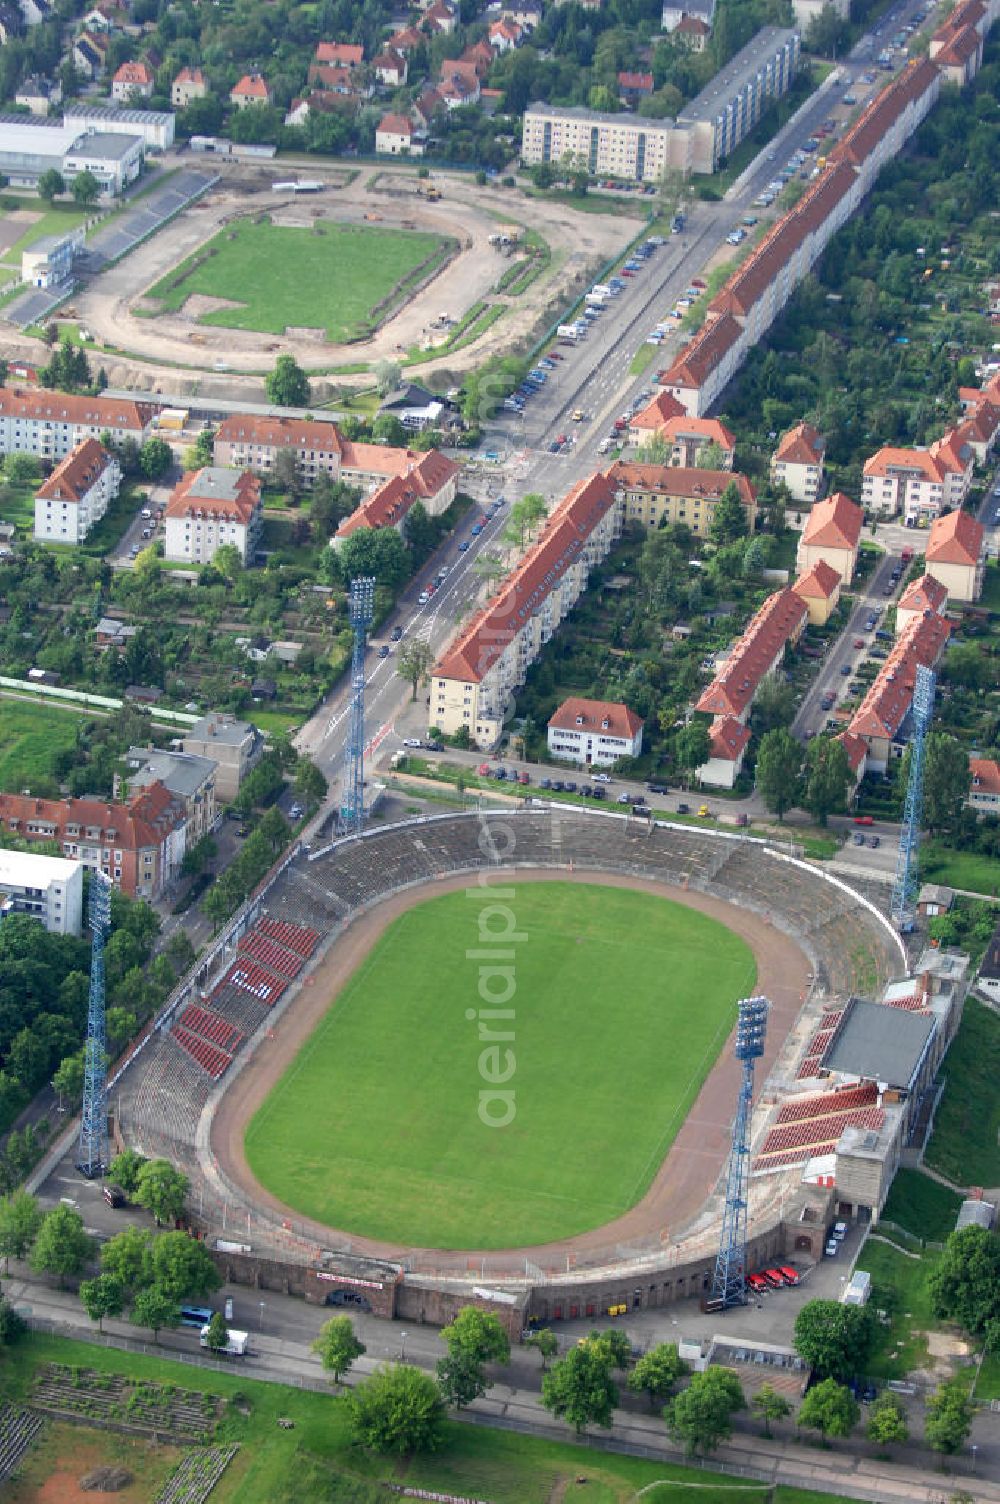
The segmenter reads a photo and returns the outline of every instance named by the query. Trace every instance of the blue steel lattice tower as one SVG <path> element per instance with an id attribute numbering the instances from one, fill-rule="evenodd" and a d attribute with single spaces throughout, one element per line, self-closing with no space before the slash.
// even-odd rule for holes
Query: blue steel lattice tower
<path id="1" fill-rule="evenodd" d="M 80 1137 L 76 1167 L 89 1180 L 99 1176 L 108 1168 L 110 1162 L 107 1124 L 107 1116 L 104 947 L 110 923 L 110 884 L 100 873 L 92 872 L 90 879 L 89 916 L 92 938 L 92 949 L 87 1034 L 85 1048 L 85 1076 Z"/>
<path id="2" fill-rule="evenodd" d="M 361 830 L 364 817 L 364 780 L 363 773 L 365 734 L 364 707 L 365 683 L 365 653 L 368 628 L 373 618 L 374 578 L 362 577 L 351 581 L 349 600 L 349 617 L 354 635 L 352 662 L 352 689 L 349 733 L 345 748 L 340 810 L 342 826 L 355 834 Z"/>
<path id="3" fill-rule="evenodd" d="M 915 916 L 917 889 L 917 863 L 922 815 L 925 738 L 933 710 L 936 678 L 933 670 L 918 664 L 912 705 L 913 731 L 911 742 L 911 760 L 906 792 L 895 878 L 891 903 L 891 914 L 897 928 L 902 934 L 912 930 Z"/>
<path id="4" fill-rule="evenodd" d="M 712 1289 L 712 1300 L 726 1307 L 746 1303 L 747 1247 L 747 1208 L 749 1157 L 749 1141 L 755 1060 L 763 1054 L 769 1002 L 765 997 L 755 996 L 738 1002 L 738 1020 L 734 1054 L 742 1065 L 742 1078 L 735 1119 L 727 1177 L 725 1208 Z"/>

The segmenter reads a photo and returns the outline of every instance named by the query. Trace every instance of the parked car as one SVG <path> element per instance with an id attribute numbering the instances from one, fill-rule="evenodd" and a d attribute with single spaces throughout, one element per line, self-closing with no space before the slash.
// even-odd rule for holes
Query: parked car
<path id="1" fill-rule="evenodd" d="M 402 638 L 404 630 L 401 625 L 398 625 L 392 629 L 391 636 L 391 640 L 394 642 L 398 642 Z"/>
<path id="2" fill-rule="evenodd" d="M 862 832 L 857 831 L 852 834 L 852 841 L 855 846 L 864 846 L 865 842 L 865 838 Z"/>
<path id="3" fill-rule="evenodd" d="M 677 807 L 677 813 L 682 814 L 688 814 L 690 811 L 690 807 L 688 803 L 680 802 Z"/>
<path id="4" fill-rule="evenodd" d="M 605 784 L 609 784 L 613 781 L 607 773 L 601 772 L 596 773 L 592 773 L 591 776 L 592 781 Z"/>
<path id="5" fill-rule="evenodd" d="M 648 792 L 659 795 L 663 795 L 667 793 L 668 789 L 666 785 L 660 783 L 650 782 L 646 784 Z"/>
<path id="6" fill-rule="evenodd" d="M 836 1257 L 839 1251 L 840 1243 L 832 1239 L 825 1244 L 824 1253 L 826 1257 Z"/>
<path id="7" fill-rule="evenodd" d="M 755 1294 L 763 1294 L 769 1289 L 766 1279 L 761 1275 L 756 1273 L 751 1273 L 747 1275 L 747 1283 Z"/>
<path id="8" fill-rule="evenodd" d="M 872 826 L 874 823 L 874 818 L 870 815 L 863 814 L 853 817 L 853 824 L 860 826 Z"/>
<path id="9" fill-rule="evenodd" d="M 880 844 L 880 837 L 877 835 L 871 835 L 868 839 L 868 846 L 871 848 L 878 848 Z"/>
<path id="10" fill-rule="evenodd" d="M 389 657 L 391 653 L 391 647 L 387 644 L 382 644 L 378 650 L 378 655 L 379 659 L 385 659 Z"/>

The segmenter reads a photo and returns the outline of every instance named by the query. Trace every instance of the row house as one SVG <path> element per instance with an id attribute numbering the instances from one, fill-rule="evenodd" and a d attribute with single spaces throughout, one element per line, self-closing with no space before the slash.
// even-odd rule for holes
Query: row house
<path id="1" fill-rule="evenodd" d="M 685 415 L 683 407 L 673 395 L 664 389 L 657 392 L 647 406 L 636 413 L 629 419 L 628 440 L 632 445 L 641 446 L 662 436 L 664 425 L 672 418 Z"/>
<path id="2" fill-rule="evenodd" d="M 839 572 L 821 558 L 802 573 L 791 588 L 805 602 L 808 612 L 810 625 L 824 627 L 839 603 L 844 581 Z"/>
<path id="3" fill-rule="evenodd" d="M 897 156 L 937 100 L 941 84 L 941 73 L 928 58 L 922 58 L 912 62 L 871 100 L 855 123 L 832 150 L 829 159 L 832 164 L 846 164 L 857 173 L 863 193 L 867 193 L 884 165 Z"/>
<path id="4" fill-rule="evenodd" d="M 696 537 L 703 538 L 709 535 L 716 509 L 728 487 L 734 486 L 744 508 L 748 534 L 754 533 L 757 514 L 756 491 L 747 477 L 727 471 L 618 461 L 606 472 L 623 507 L 622 521 L 641 524 L 651 531 L 667 525 L 680 524 L 687 526 Z"/>
<path id="5" fill-rule="evenodd" d="M 811 424 L 803 421 L 787 431 L 781 438 L 771 460 L 770 473 L 772 485 L 784 485 L 792 499 L 806 504 L 814 503 L 821 492 L 824 474 L 825 441 Z"/>
<path id="6" fill-rule="evenodd" d="M 0 387 L 0 453 L 30 453 L 43 461 L 54 462 L 62 459 L 87 438 L 100 439 L 106 434 L 117 449 L 129 438 L 140 444 L 149 436 L 157 409 L 153 404 L 114 397 L 67 394 L 42 388 L 29 389 Z"/>
<path id="7" fill-rule="evenodd" d="M 911 621 L 928 613 L 944 616 L 948 597 L 948 590 L 939 580 L 926 573 L 906 586 L 896 606 L 895 629 L 897 637 L 901 635 Z"/>
<path id="8" fill-rule="evenodd" d="M 127 784 L 132 795 L 159 783 L 183 806 L 186 822 L 186 845 L 191 846 L 212 832 L 221 817 L 217 802 L 217 763 L 211 758 L 180 751 L 149 747 L 130 747 L 124 759 L 128 769 Z"/>
<path id="9" fill-rule="evenodd" d="M 800 572 L 809 570 L 821 560 L 836 570 L 844 585 L 850 585 L 857 565 L 864 514 L 862 508 L 840 491 L 814 506 L 801 533 L 797 551 L 797 567 Z"/>
<path id="10" fill-rule="evenodd" d="M 35 493 L 34 537 L 36 541 L 79 544 L 105 514 L 118 493 L 121 480 L 121 466 L 116 456 L 105 449 L 98 440 L 89 437 L 75 447 L 55 468 Z"/>
<path id="11" fill-rule="evenodd" d="M 198 566 L 210 563 L 221 546 L 236 546 L 243 566 L 252 565 L 263 527 L 263 514 L 260 478 L 249 470 L 239 471 L 211 466 L 185 474 L 172 493 L 167 505 L 165 519 L 165 558 Z"/>
<path id="12" fill-rule="evenodd" d="M 694 705 L 695 711 L 712 717 L 709 760 L 697 770 L 700 782 L 719 787 L 733 787 L 740 771 L 750 735 L 747 723 L 752 702 L 762 681 L 781 667 L 787 647 L 797 644 L 808 621 L 808 609 L 803 599 L 792 590 L 785 588 L 773 593 L 761 606 L 731 649 L 722 668 Z"/>
<path id="13" fill-rule="evenodd" d="M 696 468 L 702 464 L 707 446 L 714 446 L 719 469 L 732 470 L 735 460 L 736 438 L 725 424 L 715 418 L 691 418 L 682 413 L 668 419 L 659 430 L 658 436 L 669 448 L 671 465 Z"/>
<path id="14" fill-rule="evenodd" d="M 475 745 L 486 751 L 495 747 L 514 699 L 542 645 L 549 640 L 585 590 L 592 569 L 606 557 L 620 531 L 621 509 L 611 480 L 599 472 L 577 483 L 550 515 L 540 535 L 481 612 L 474 617 L 432 669 L 429 721 L 448 735 L 466 727 Z"/>
<path id="15" fill-rule="evenodd" d="M 705 323 L 659 380 L 664 390 L 674 397 L 689 416 L 696 417 L 704 416 L 720 396 L 743 362 L 747 345 L 745 330 L 727 313 L 721 313 L 710 307 Z"/>
<path id="16" fill-rule="evenodd" d="M 968 603 L 977 600 L 981 594 L 984 580 L 986 551 L 986 532 L 982 524 L 968 512 L 958 510 L 936 519 L 930 529 L 925 557 L 926 573 L 946 590 L 949 599 Z"/>
<path id="17" fill-rule="evenodd" d="M 918 666 L 935 667 L 947 643 L 951 631 L 948 622 L 934 612 L 928 612 L 911 620 L 900 634 L 878 674 L 852 718 L 847 729 L 866 743 L 866 766 L 869 771 L 886 773 L 892 761 L 902 756 L 912 725 L 911 710 Z"/>
<path id="18" fill-rule="evenodd" d="M 336 546 L 359 529 L 391 526 L 401 531 L 407 515 L 414 504 L 420 500 L 429 516 L 439 516 L 454 500 L 460 467 L 448 457 L 435 450 L 414 457 L 416 461 L 404 475 L 395 475 L 374 490 L 351 515 L 342 521 L 331 543 Z"/>
<path id="19" fill-rule="evenodd" d="M 158 781 L 123 802 L 106 802 L 88 798 L 49 800 L 0 792 L 0 827 L 28 842 L 56 842 L 63 856 L 101 873 L 127 896 L 156 902 L 178 877 L 186 846 L 186 819 L 183 804 Z"/>

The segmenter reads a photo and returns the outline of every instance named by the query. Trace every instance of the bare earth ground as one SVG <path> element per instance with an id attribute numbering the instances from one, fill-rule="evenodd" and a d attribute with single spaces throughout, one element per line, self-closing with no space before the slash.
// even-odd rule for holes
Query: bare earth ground
<path id="1" fill-rule="evenodd" d="M 26 209 L 16 209 L 0 216 L 0 257 L 26 233 L 28 229 L 42 217 L 41 213 Z"/>
<path id="2" fill-rule="evenodd" d="M 331 187 L 294 205 L 296 221 L 320 217 L 347 223 L 380 223 L 389 228 L 410 228 L 453 236 L 462 246 L 455 259 L 368 341 L 341 346 L 248 331 L 197 326 L 186 308 L 154 319 L 136 318 L 131 310 L 150 286 L 186 258 L 236 215 L 260 211 L 287 218 L 284 200 L 268 191 L 278 169 L 222 164 L 222 178 L 214 190 L 71 301 L 73 313 L 99 342 L 126 352 L 137 361 L 169 362 L 188 370 L 211 370 L 223 359 L 232 376 L 269 369 L 277 353 L 291 353 L 309 370 L 394 357 L 420 343 L 431 322 L 444 312 L 457 321 L 473 302 L 488 294 L 508 264 L 487 242 L 502 223 L 518 222 L 537 230 L 552 248 L 551 266 L 517 299 L 506 299 L 512 310 L 477 341 L 454 354 L 415 367 L 417 375 L 427 375 L 439 365 L 451 370 L 473 365 L 530 329 L 558 289 L 600 267 L 636 234 L 641 221 L 623 216 L 580 213 L 564 205 L 472 183 L 466 176 L 433 175 L 444 196 L 435 204 L 416 196 L 414 175 L 381 171 L 374 191 L 364 186 L 371 176 L 363 173 L 349 187 Z M 131 373 L 124 364 L 121 375 L 108 368 L 113 385 Z M 160 370 L 155 377 L 176 386 L 178 377 Z M 21 342 L 5 335 L 2 343 L 12 349 Z"/>
<path id="3" fill-rule="evenodd" d="M 266 1206 L 283 1217 L 292 1217 L 325 1247 L 348 1244 L 352 1251 L 378 1257 L 398 1257 L 407 1251 L 385 1242 L 340 1233 L 300 1217 L 256 1182 L 246 1161 L 243 1140 L 246 1125 L 388 925 L 407 910 L 433 896 L 466 888 L 476 881 L 468 874 L 457 874 L 433 884 L 389 898 L 358 918 L 306 979 L 300 996 L 278 1021 L 219 1104 L 211 1128 L 211 1151 L 231 1180 L 241 1186 L 250 1204 Z M 513 1258 L 527 1254 L 535 1261 L 564 1263 L 569 1255 L 602 1249 L 613 1243 L 658 1240 L 664 1248 L 677 1242 L 711 1197 L 726 1159 L 740 1074 L 727 1041 L 645 1197 L 615 1221 L 574 1238 L 499 1254 L 495 1250 L 483 1256 Z M 763 1083 L 800 1009 L 807 990 L 809 962 L 796 943 L 759 916 L 706 895 L 654 882 L 611 874 L 519 869 L 499 875 L 501 885 L 543 880 L 571 881 L 632 889 L 657 894 L 717 919 L 749 944 L 757 961 L 757 992 L 768 996 L 772 1005 L 765 1053 L 757 1080 Z M 331 1145 L 331 1165 L 336 1163 L 335 1146 Z M 482 1256 L 469 1251 L 469 1260 Z"/>
<path id="4" fill-rule="evenodd" d="M 165 1477 L 181 1459 L 182 1451 L 177 1448 L 103 1432 L 95 1428 L 50 1422 L 22 1463 L 19 1479 L 5 1483 L 3 1494 L 6 1504 L 95 1504 L 99 1501 L 113 1499 L 120 1504 L 145 1504 L 156 1495 Z M 96 1468 L 107 1465 L 124 1466 L 133 1476 L 133 1482 L 124 1489 L 111 1493 L 82 1490 L 79 1481 Z"/>

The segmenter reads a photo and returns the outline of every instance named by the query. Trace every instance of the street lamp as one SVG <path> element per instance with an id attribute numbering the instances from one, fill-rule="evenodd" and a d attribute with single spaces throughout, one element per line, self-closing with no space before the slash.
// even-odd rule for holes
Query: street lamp
<path id="1" fill-rule="evenodd" d="M 407 1334 L 404 1330 L 401 1333 L 401 1344 L 400 1361 L 405 1363 L 405 1349 Z"/>
<path id="2" fill-rule="evenodd" d="M 262 1299 L 259 1303 L 259 1330 L 262 1330 L 264 1310 L 265 1310 L 265 1303 Z"/>
<path id="3" fill-rule="evenodd" d="M 971 1444 L 972 1462 L 972 1473 L 975 1474 L 976 1470 L 977 1444 Z"/>

